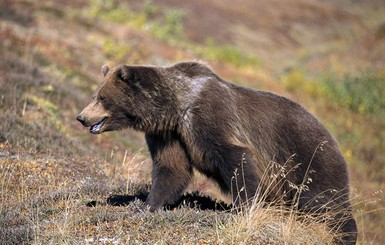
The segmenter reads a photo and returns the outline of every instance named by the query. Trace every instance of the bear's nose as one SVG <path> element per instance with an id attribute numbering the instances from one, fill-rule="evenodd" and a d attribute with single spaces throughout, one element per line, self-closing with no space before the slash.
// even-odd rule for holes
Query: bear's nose
<path id="1" fill-rule="evenodd" d="M 82 123 L 83 126 L 85 126 L 86 122 L 85 118 L 83 117 L 85 116 L 79 115 L 78 115 L 76 119 L 77 120 L 81 123 Z"/>

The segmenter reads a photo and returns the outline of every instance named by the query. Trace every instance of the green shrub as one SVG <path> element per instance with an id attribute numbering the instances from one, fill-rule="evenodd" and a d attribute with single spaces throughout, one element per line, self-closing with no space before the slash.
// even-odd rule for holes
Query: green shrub
<path id="1" fill-rule="evenodd" d="M 284 85 L 290 92 L 294 92 L 303 88 L 306 83 L 306 79 L 305 74 L 301 71 L 297 69 L 293 69 L 287 74 L 281 78 L 282 81 Z"/>
<path id="2" fill-rule="evenodd" d="M 205 45 L 201 45 L 193 47 L 192 48 L 196 53 L 210 60 L 213 60 L 225 63 L 232 64 L 239 67 L 246 65 L 253 66 L 260 66 L 261 63 L 255 56 L 248 54 L 242 50 L 234 46 L 230 45 L 220 45 L 210 38 L 206 40 Z"/>
<path id="3" fill-rule="evenodd" d="M 298 69 L 294 69 L 280 79 L 289 91 L 294 92 L 304 92 L 313 97 L 320 98 L 326 98 L 329 102 L 333 103 L 337 106 L 346 108 L 353 112 L 368 116 L 376 116 L 385 117 L 385 74 L 377 72 L 367 72 L 355 75 L 349 74 L 339 78 L 336 74 L 329 74 L 317 80 L 311 80 L 307 78 L 304 72 Z"/>
<path id="4" fill-rule="evenodd" d="M 91 16 L 97 17 L 102 19 L 119 23 L 123 23 L 126 22 L 132 18 L 131 12 L 127 9 L 129 8 L 116 0 L 90 0 L 89 8 L 89 12 Z"/>
<path id="5" fill-rule="evenodd" d="M 124 62 L 128 56 L 131 50 L 131 45 L 121 44 L 114 40 L 109 38 L 104 38 L 102 46 L 104 54 L 106 54 L 107 57 L 114 58 L 120 61 Z"/>
<path id="6" fill-rule="evenodd" d="M 183 39 L 183 20 L 185 13 L 181 10 L 173 9 L 175 10 L 162 10 L 150 0 L 145 1 L 140 11 L 133 11 L 129 9 L 129 6 L 122 1 L 116 0 L 90 0 L 88 9 L 91 16 L 105 20 L 120 23 L 124 23 L 128 22 L 137 28 L 147 30 L 158 39 L 172 43 Z"/>
<path id="7" fill-rule="evenodd" d="M 325 92 L 325 89 L 316 82 L 318 81 L 312 80 L 307 77 L 305 72 L 299 69 L 293 69 L 285 75 L 281 77 L 281 81 L 282 81 L 284 86 L 291 92 L 303 91 L 310 95 L 314 97 L 317 97 L 324 96 Z"/>
<path id="8" fill-rule="evenodd" d="M 183 27 L 184 29 L 183 20 L 185 13 L 181 10 L 167 10 L 164 14 L 163 18 L 157 21 L 150 22 L 147 26 L 147 29 L 158 39 L 172 43 L 175 43 L 183 39 Z"/>
<path id="9" fill-rule="evenodd" d="M 327 92 L 328 99 L 330 99 L 339 105 L 349 109 L 351 111 L 366 115 L 381 116 L 385 116 L 385 78 L 384 74 L 372 72 L 367 72 L 357 76 L 347 75 L 341 79 L 334 79 L 330 77 L 321 79 L 320 84 Z"/>

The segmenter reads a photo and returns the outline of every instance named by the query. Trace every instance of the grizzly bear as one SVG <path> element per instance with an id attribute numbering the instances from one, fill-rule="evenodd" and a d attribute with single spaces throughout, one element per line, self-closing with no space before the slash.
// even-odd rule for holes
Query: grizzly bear
<path id="1" fill-rule="evenodd" d="M 205 65 L 197 62 L 182 62 L 168 67 L 120 65 L 111 69 L 106 66 L 101 67 L 105 79 L 99 86 L 91 102 L 76 118 L 94 134 L 123 129 L 129 127 L 143 132 L 153 161 L 152 186 L 145 203 L 150 207 L 150 211 L 154 211 L 165 205 L 172 204 L 180 197 L 192 178 L 193 168 L 214 180 L 223 192 L 232 195 L 233 204 L 237 206 L 250 203 L 255 197 L 270 203 L 280 203 L 299 210 L 316 214 L 330 213 L 335 221 L 333 228 L 343 233 L 343 243 L 354 244 L 356 240 L 356 224 L 351 212 L 351 205 L 349 199 L 349 182 L 347 166 L 335 140 L 318 120 L 297 103 L 276 94 L 244 87 L 225 81 Z"/>

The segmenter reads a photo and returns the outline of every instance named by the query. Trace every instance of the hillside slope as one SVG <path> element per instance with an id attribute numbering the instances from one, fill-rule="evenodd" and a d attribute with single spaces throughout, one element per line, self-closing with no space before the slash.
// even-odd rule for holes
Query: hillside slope
<path id="1" fill-rule="evenodd" d="M 383 68 L 385 64 L 385 52 L 383 30 L 385 22 L 384 13 L 385 9 L 383 1 L 379 0 L 369 1 L 347 1 L 341 0 L 335 1 L 299 0 L 281 1 L 277 0 L 247 1 L 242 1 L 235 5 L 233 1 L 223 1 L 219 0 L 211 1 L 198 0 L 193 2 L 172 0 L 160 0 L 156 2 L 165 8 L 180 9 L 186 14 L 184 20 L 186 37 L 191 41 L 203 44 L 210 38 L 221 44 L 232 44 L 254 54 L 262 60 L 266 69 L 273 71 L 276 75 L 286 70 L 302 66 L 319 72 L 332 68 L 337 64 L 345 67 L 345 71 L 352 69 Z M 135 7 L 135 1 L 130 1 Z"/>
<path id="2" fill-rule="evenodd" d="M 384 18 L 382 1 L 315 1 L 296 0 L 284 1 L 247 1 L 235 6 L 231 1 L 183 1 L 165 0 L 153 1 L 35 1 L 31 0 L 3 1 L 0 4 L 0 227 L 0 243 L 17 243 L 28 240 L 34 243 L 104 243 L 147 242 L 223 244 L 253 241 L 276 243 L 289 242 L 326 243 L 332 239 L 322 224 L 299 222 L 284 214 L 270 210 L 247 217 L 185 208 L 157 214 L 143 213 L 139 202 L 125 208 L 104 206 L 89 208 L 84 205 L 93 200 L 103 203 L 110 194 L 134 194 L 150 181 L 151 165 L 142 134 L 129 130 L 95 136 L 90 134 L 74 119 L 82 107 L 88 103 L 101 77 L 99 68 L 104 64 L 114 65 L 119 63 L 164 65 L 183 60 L 203 60 L 224 78 L 241 84 L 286 95 L 298 101 L 320 118 L 336 137 L 348 161 L 351 172 L 355 212 L 360 229 L 360 242 L 383 244 L 382 228 L 385 223 L 384 210 L 385 148 L 384 104 L 381 100 L 384 89 Z M 223 198 L 214 185 L 202 176 L 198 176 L 188 190 L 196 190 L 216 198 Z M 341 74 L 351 75 L 357 73 L 358 77 L 346 80 Z M 361 75 L 360 70 L 371 70 L 370 76 Z M 338 75 L 328 74 L 330 70 L 336 71 Z M 259 219 L 262 223 L 249 223 Z"/>

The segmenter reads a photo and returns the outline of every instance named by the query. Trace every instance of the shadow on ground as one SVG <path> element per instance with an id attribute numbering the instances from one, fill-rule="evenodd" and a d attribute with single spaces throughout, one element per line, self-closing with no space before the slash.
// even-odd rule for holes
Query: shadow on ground
<path id="1" fill-rule="evenodd" d="M 195 208 L 201 210 L 224 211 L 228 211 L 232 209 L 232 206 L 222 201 L 218 201 L 214 200 L 209 197 L 200 195 L 197 193 L 187 193 L 182 196 L 177 202 L 171 205 L 167 205 L 163 207 L 166 210 L 172 210 L 177 208 L 184 207 Z M 131 203 L 138 200 L 144 203 L 149 193 L 147 192 L 141 192 L 135 195 L 112 195 L 107 198 L 106 202 L 92 201 L 89 202 L 85 205 L 89 207 L 94 207 L 98 205 L 124 206 L 128 206 Z"/>

